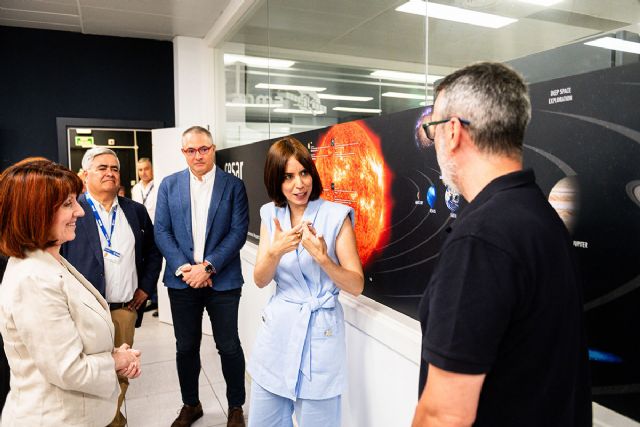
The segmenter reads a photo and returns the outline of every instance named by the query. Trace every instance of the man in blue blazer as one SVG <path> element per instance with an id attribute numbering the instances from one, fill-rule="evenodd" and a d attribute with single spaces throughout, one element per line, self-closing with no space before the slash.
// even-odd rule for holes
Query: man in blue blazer
<path id="1" fill-rule="evenodd" d="M 163 279 L 169 295 L 176 339 L 177 363 L 183 406 L 172 427 L 187 427 L 203 415 L 199 394 L 198 379 L 201 367 L 200 355 L 201 329 L 204 308 L 208 312 L 227 387 L 228 413 L 228 427 L 245 427 L 242 406 L 245 401 L 244 372 L 245 360 L 238 333 L 238 309 L 243 281 L 239 251 L 245 243 L 248 229 L 248 202 L 243 181 L 215 167 L 215 147 L 210 131 L 196 125 L 186 130 L 182 137 L 182 151 L 189 167 L 165 178 L 160 185 L 157 198 L 155 224 L 156 243 L 167 261 Z"/>
<path id="2" fill-rule="evenodd" d="M 127 198 L 116 196 L 120 185 L 119 162 L 115 152 L 105 147 L 95 147 L 86 152 L 82 161 L 83 168 L 87 172 L 86 179 L 87 191 L 77 199 L 86 214 L 76 220 L 76 238 L 62 246 L 61 253 L 101 294 L 109 303 L 111 315 L 115 328 L 114 346 L 118 347 L 125 343 L 132 347 L 135 327 L 140 326 L 145 302 L 155 289 L 162 265 L 162 257 L 155 244 L 152 223 L 144 206 Z M 128 386 L 128 379 L 123 376 L 120 380 L 121 392 L 117 411 L 111 427 L 126 426 L 126 419 L 119 410 Z"/>

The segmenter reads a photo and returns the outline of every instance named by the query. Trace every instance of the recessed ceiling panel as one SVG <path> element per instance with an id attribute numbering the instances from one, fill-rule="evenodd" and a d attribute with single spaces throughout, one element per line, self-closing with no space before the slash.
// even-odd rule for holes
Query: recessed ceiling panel
<path id="1" fill-rule="evenodd" d="M 425 18 L 420 16 L 406 14 L 391 10 L 383 13 L 361 25 L 341 34 L 328 45 L 324 46 L 323 51 L 330 53 L 335 53 L 404 62 L 425 64 Z"/>
<path id="2" fill-rule="evenodd" d="M 171 16 L 177 18 L 184 18 L 205 21 L 211 26 L 229 3 L 229 0 L 111 0 L 107 1 L 103 0 L 78 0 L 83 7 L 98 7 L 104 9 L 110 9 L 127 12 Z"/>
<path id="3" fill-rule="evenodd" d="M 50 30 L 67 31 L 78 32 L 82 31 L 79 24 L 72 25 L 54 23 L 52 22 L 35 22 L 31 21 L 17 20 L 7 19 L 0 17 L 0 26 L 7 26 L 25 28 L 41 29 Z"/>
<path id="4" fill-rule="evenodd" d="M 10 9 L 28 11 L 32 11 L 54 13 L 72 14 L 77 15 L 78 13 L 77 1 L 73 0 L 54 2 L 34 0 L 0 0 L 0 15 L 4 15 L 5 11 L 4 9 Z"/>
<path id="5" fill-rule="evenodd" d="M 197 37 L 207 32 L 210 25 L 206 22 L 160 15 L 155 15 L 121 11 L 100 8 L 88 7 L 83 7 L 82 12 L 85 32 L 95 34 L 103 34 L 111 28 L 121 32 L 132 33 L 147 34 L 154 38 L 153 36 L 172 37 L 179 34 L 177 30 L 179 27 L 182 31 L 181 35 Z"/>
<path id="6" fill-rule="evenodd" d="M 459 28 L 455 31 L 438 28 L 430 28 L 429 51 L 429 65 L 438 65 L 460 67 L 476 61 L 507 61 L 567 44 L 573 41 L 594 34 L 593 30 L 582 28 L 565 26 L 560 24 L 523 19 L 515 25 L 496 30 L 482 31 L 463 30 Z M 447 35 L 443 39 L 437 36 L 443 34 Z"/>
<path id="7" fill-rule="evenodd" d="M 321 1 L 313 0 L 269 0 L 269 10 L 273 14 L 286 13 L 285 9 L 302 11 L 323 14 L 338 14 L 351 16 L 357 20 L 361 20 L 369 16 L 374 16 L 388 9 L 397 7 L 396 6 L 401 3 L 397 0 L 327 0 Z"/>
<path id="8" fill-rule="evenodd" d="M 625 27 L 631 23 L 607 19 L 574 12 L 561 10 L 548 9 L 546 10 L 542 10 L 528 16 L 529 19 L 532 19 L 578 27 L 591 29 L 605 32 Z"/>
<path id="9" fill-rule="evenodd" d="M 1 11 L 0 17 L 4 19 L 19 21 L 36 22 L 40 22 L 45 24 L 50 23 L 66 25 L 79 25 L 79 15 L 39 12 L 10 9 L 2 9 Z"/>

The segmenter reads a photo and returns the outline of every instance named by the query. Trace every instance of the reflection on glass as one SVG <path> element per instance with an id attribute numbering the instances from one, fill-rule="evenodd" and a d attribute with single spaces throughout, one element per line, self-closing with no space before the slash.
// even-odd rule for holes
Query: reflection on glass
<path id="1" fill-rule="evenodd" d="M 224 80 L 217 87 L 224 90 L 225 145 L 243 144 L 372 116 L 388 114 L 433 103 L 433 85 L 452 71 L 475 61 L 494 61 L 507 62 L 524 74 L 527 81 L 533 83 L 636 62 L 640 48 L 636 15 L 640 17 L 640 3 L 629 0 L 614 2 L 539 0 L 440 0 L 436 2 L 375 0 L 364 3 L 353 0 L 338 2 L 295 2 L 275 0 L 262 0 L 218 49 L 224 53 L 224 71 L 216 72 L 216 78 Z"/>

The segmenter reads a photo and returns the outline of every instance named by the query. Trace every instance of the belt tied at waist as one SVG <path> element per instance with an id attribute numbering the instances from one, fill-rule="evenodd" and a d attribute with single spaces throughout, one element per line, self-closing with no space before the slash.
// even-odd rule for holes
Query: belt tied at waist
<path id="1" fill-rule="evenodd" d="M 298 373 L 300 370 L 308 380 L 311 380 L 311 329 L 309 325 L 312 313 L 322 308 L 327 309 L 335 308 L 337 296 L 331 293 L 327 293 L 320 297 L 309 297 L 305 299 L 297 299 L 286 297 L 282 297 L 283 300 L 289 303 L 300 305 L 300 310 L 292 321 L 293 325 L 290 332 L 289 345 L 286 357 L 286 366 L 289 371 L 285 373 L 285 383 L 288 390 L 294 398 L 297 397 Z"/>

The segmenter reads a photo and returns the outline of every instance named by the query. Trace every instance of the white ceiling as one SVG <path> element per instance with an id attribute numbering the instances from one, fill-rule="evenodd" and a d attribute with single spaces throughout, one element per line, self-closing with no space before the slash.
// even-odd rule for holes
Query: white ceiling
<path id="1" fill-rule="evenodd" d="M 425 63 L 424 17 L 398 12 L 394 9 L 407 0 L 270 0 L 264 3 L 234 36 L 231 41 L 256 46 L 266 45 L 268 39 L 272 52 L 278 48 L 394 61 L 421 64 Z M 429 19 L 428 49 L 430 66 L 459 67 L 478 60 L 507 61 L 579 41 L 601 34 L 624 30 L 636 33 L 640 30 L 640 2 L 636 0 L 564 0 L 550 7 L 529 4 L 516 0 L 435 0 L 440 3 L 518 19 L 515 23 L 499 29 L 486 28 L 436 19 Z"/>
<path id="2" fill-rule="evenodd" d="M 0 0 L 0 25 L 71 31 L 92 34 L 170 40 L 176 36 L 206 37 L 227 6 L 232 9 L 241 3 L 252 7 L 251 11 L 222 29 L 236 28 L 223 39 L 242 46 L 244 51 L 263 56 L 268 55 L 328 63 L 348 65 L 358 64 L 366 68 L 388 64 L 386 68 L 422 72 L 426 58 L 424 17 L 394 11 L 404 0 Z M 640 0 L 564 0 L 550 7 L 535 6 L 516 0 L 437 0 L 437 2 L 518 19 L 515 23 L 499 29 L 491 29 L 429 18 L 428 51 L 430 70 L 456 68 L 477 60 L 507 61 L 579 41 L 605 33 L 625 30 L 635 33 L 640 32 Z"/>
<path id="3" fill-rule="evenodd" d="M 0 0 L 0 25 L 78 32 L 88 34 L 170 40 L 177 36 L 204 37 L 227 6 L 230 0 Z"/>

